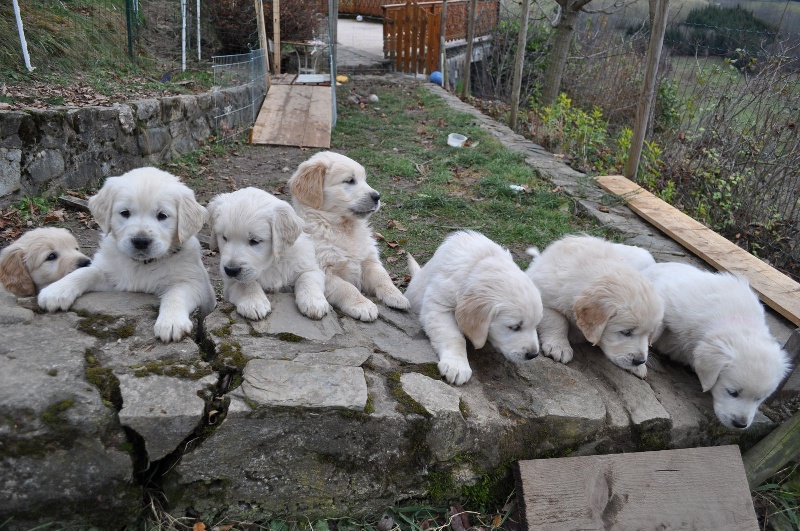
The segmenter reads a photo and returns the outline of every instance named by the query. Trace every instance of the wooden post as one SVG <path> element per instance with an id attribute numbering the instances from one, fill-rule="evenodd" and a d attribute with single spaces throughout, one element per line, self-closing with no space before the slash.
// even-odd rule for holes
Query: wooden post
<path id="1" fill-rule="evenodd" d="M 463 80 L 462 84 L 461 97 L 464 98 L 469 95 L 472 56 L 473 52 L 473 45 L 475 30 L 475 19 L 477 15 L 477 0 L 471 0 L 470 3 L 468 17 L 467 39 L 466 56 L 465 65 L 463 71 Z"/>
<path id="2" fill-rule="evenodd" d="M 274 35 L 273 40 L 274 50 L 273 61 L 276 76 L 281 73 L 280 26 L 280 0 L 273 0 L 273 30 Z"/>
<path id="3" fill-rule="evenodd" d="M 445 41 L 446 37 L 447 2 L 447 0 L 442 0 L 442 5 L 440 26 L 439 39 L 440 70 L 442 77 L 442 87 L 446 90 L 448 90 L 448 83 L 446 63 Z"/>
<path id="4" fill-rule="evenodd" d="M 522 0 L 522 8 L 520 25 L 515 60 L 513 84 L 512 85 L 512 98 L 509 122 L 509 127 L 515 131 L 518 116 L 521 86 L 521 82 L 525 51 L 527 40 L 527 34 L 530 6 L 530 0 Z"/>
<path id="5" fill-rule="evenodd" d="M 269 88 L 269 54 L 264 15 L 263 4 L 263 0 L 254 0 L 257 20 L 257 25 L 259 36 L 259 40 L 261 49 L 264 50 L 266 85 Z"/>
<path id="6" fill-rule="evenodd" d="M 624 176 L 630 180 L 635 182 L 644 142 L 645 135 L 647 128 L 647 123 L 655 93 L 655 83 L 664 39 L 669 0 L 655 0 L 657 5 L 648 48 L 646 70 L 638 105 L 635 123 L 627 160 L 624 170 Z"/>
<path id="7" fill-rule="evenodd" d="M 748 483 L 751 490 L 757 487 L 774 474 L 800 453 L 800 410 L 789 419 L 779 426 L 743 455 L 743 460 Z"/>

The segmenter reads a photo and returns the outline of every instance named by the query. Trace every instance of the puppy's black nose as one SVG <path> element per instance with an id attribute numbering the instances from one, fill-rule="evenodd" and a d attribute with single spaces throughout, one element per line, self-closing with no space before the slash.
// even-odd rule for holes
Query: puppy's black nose
<path id="1" fill-rule="evenodd" d="M 539 352 L 537 351 L 528 351 L 525 356 L 526 361 L 527 360 L 531 360 L 534 359 L 538 356 Z"/>
<path id="2" fill-rule="evenodd" d="M 77 267 L 80 268 L 86 267 L 90 265 L 91 265 L 91 260 L 88 258 L 82 258 L 84 259 L 80 259 L 77 263 Z"/>
<path id="3" fill-rule="evenodd" d="M 636 359 L 635 357 L 633 360 L 632 358 L 632 363 L 634 366 L 638 366 L 646 363 L 646 358 Z"/>
<path id="4" fill-rule="evenodd" d="M 142 237 L 135 237 L 131 239 L 131 242 L 136 249 L 141 250 L 147 249 L 151 242 L 150 238 Z"/>
<path id="5" fill-rule="evenodd" d="M 375 191 L 375 192 L 370 193 L 370 197 L 371 197 L 373 201 L 377 202 L 380 198 L 381 196 L 379 192 Z"/>
<path id="6" fill-rule="evenodd" d="M 238 266 L 224 266 L 224 270 L 226 274 L 230 277 L 234 278 L 240 274 L 242 268 Z"/>
<path id="7" fill-rule="evenodd" d="M 740 429 L 743 429 L 747 427 L 747 424 L 742 422 L 737 419 L 733 419 L 732 422 L 733 426 Z"/>

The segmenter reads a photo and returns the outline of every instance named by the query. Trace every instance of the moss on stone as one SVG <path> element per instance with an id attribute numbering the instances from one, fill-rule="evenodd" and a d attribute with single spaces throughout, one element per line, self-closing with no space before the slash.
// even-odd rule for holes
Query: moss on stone
<path id="1" fill-rule="evenodd" d="M 72 407 L 75 403 L 74 399 L 70 398 L 52 404 L 41 414 L 40 418 L 43 423 L 49 427 L 53 428 L 58 426 L 61 422 L 60 415 Z"/>
<path id="2" fill-rule="evenodd" d="M 428 417 L 432 415 L 420 404 L 409 395 L 402 389 L 401 379 L 402 373 L 398 371 L 390 373 L 387 377 L 387 386 L 391 394 L 397 402 L 396 411 L 405 414 L 416 414 Z"/>
<path id="3" fill-rule="evenodd" d="M 464 398 L 459 398 L 459 409 L 463 418 L 465 419 L 471 416 L 471 412 L 466 402 L 462 399 Z"/>
<path id="4" fill-rule="evenodd" d="M 441 375 L 438 369 L 438 365 L 435 363 L 427 363 L 418 365 L 418 372 L 430 378 L 437 380 L 441 379 Z"/>
<path id="5" fill-rule="evenodd" d="M 84 354 L 86 363 L 85 368 L 85 375 L 87 380 L 98 389 L 102 400 L 109 407 L 113 407 L 119 410 L 122 408 L 122 399 L 119 381 L 111 368 L 102 367 L 91 350 L 87 349 Z"/>
<path id="6" fill-rule="evenodd" d="M 55 377 L 58 375 L 58 369 L 54 368 L 53 368 L 46 370 L 46 373 L 48 376 Z"/>
<path id="7" fill-rule="evenodd" d="M 369 392 L 367 399 L 364 409 L 364 413 L 369 415 L 375 412 L 374 400 L 373 395 Z"/>
<path id="8" fill-rule="evenodd" d="M 448 471 L 432 471 L 427 476 L 427 493 L 432 503 L 437 504 L 448 503 L 458 492 L 452 473 Z"/>
<path id="9" fill-rule="evenodd" d="M 301 342 L 306 339 L 293 333 L 283 332 L 285 333 L 279 333 L 275 335 L 276 338 L 282 341 L 297 343 Z"/>
<path id="10" fill-rule="evenodd" d="M 229 337 L 231 334 L 231 324 L 229 324 L 224 326 L 211 331 L 211 332 L 214 336 L 222 338 L 223 337 Z"/>
<path id="11" fill-rule="evenodd" d="M 115 340 L 132 336 L 135 331 L 135 326 L 127 322 L 123 319 L 107 315 L 93 315 L 86 312 L 77 312 L 82 317 L 77 325 L 77 329 L 82 332 L 97 338 L 105 340 L 111 339 Z M 115 322 L 118 325 L 114 326 Z"/>
<path id="12" fill-rule="evenodd" d="M 137 366 L 133 366 L 134 376 L 139 377 L 143 377 L 151 375 L 161 375 L 165 376 L 196 380 L 200 379 L 212 373 L 210 366 L 201 366 L 198 361 L 185 362 L 169 360 L 160 360 Z"/>

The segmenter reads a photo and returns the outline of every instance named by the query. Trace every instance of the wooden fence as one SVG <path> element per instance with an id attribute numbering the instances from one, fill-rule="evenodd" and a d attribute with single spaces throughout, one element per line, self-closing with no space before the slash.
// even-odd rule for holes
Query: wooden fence
<path id="1" fill-rule="evenodd" d="M 382 7 L 384 38 L 384 55 L 394 61 L 396 70 L 404 72 L 428 74 L 437 70 L 439 55 L 439 40 L 442 6 L 441 2 L 414 2 L 410 1 L 404 4 L 389 4 Z M 447 14 L 445 36 L 445 41 L 450 42 L 467 38 L 468 0 L 450 0 L 447 4 Z M 499 0 L 480 0 L 477 5 L 475 37 L 487 35 L 496 27 L 499 15 Z"/>
<path id="2" fill-rule="evenodd" d="M 397 0 L 340 0 L 338 8 L 340 14 L 348 14 L 378 17 L 382 17 L 383 13 L 382 6 L 389 4 Z"/>

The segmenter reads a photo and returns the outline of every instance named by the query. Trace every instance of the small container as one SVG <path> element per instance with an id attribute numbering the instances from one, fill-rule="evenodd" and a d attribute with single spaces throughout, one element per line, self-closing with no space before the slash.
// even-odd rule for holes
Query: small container
<path id="1" fill-rule="evenodd" d="M 448 145 L 454 147 L 462 147 L 467 138 L 466 136 L 456 133 L 449 133 L 447 141 Z"/>

